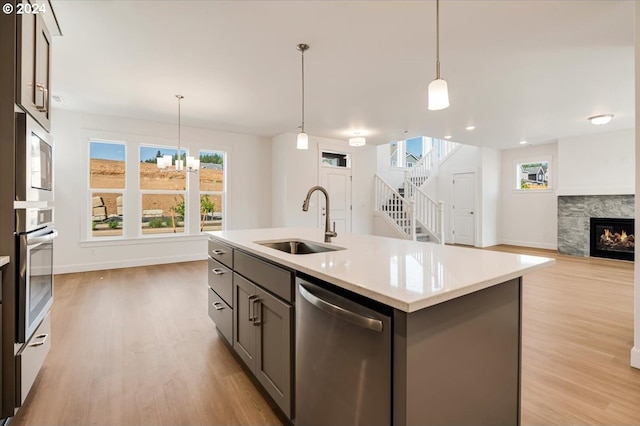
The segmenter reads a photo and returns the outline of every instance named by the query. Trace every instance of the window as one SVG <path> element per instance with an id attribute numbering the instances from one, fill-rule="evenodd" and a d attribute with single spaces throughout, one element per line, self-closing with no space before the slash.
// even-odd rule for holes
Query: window
<path id="1" fill-rule="evenodd" d="M 126 189 L 126 147 L 124 143 L 92 140 L 89 144 L 89 197 L 91 204 L 90 212 L 91 236 L 95 238 L 112 237 L 121 237 L 123 233 L 125 189 Z"/>
<path id="2" fill-rule="evenodd" d="M 326 151 L 322 151 L 322 166 L 332 167 L 351 168 L 351 155 L 348 153 L 342 153 Z"/>
<path id="3" fill-rule="evenodd" d="M 404 140 L 391 142 L 390 147 L 390 163 L 391 167 L 410 168 L 416 165 L 429 151 L 433 145 L 433 141 L 432 138 L 424 137 L 417 137 Z"/>
<path id="4" fill-rule="evenodd" d="M 226 156 L 224 152 L 208 151 L 200 150 L 199 155 L 200 162 L 199 179 L 200 203 L 200 222 L 199 231 L 205 231 L 218 230 L 223 229 L 223 208 L 225 200 L 225 190 L 226 186 L 225 169 L 225 158 Z"/>
<path id="5" fill-rule="evenodd" d="M 117 135 L 107 132 L 89 130 L 84 133 L 88 160 L 87 188 L 82 227 L 82 240 L 92 244 L 99 240 L 111 244 L 120 244 L 116 240 L 145 238 L 149 241 L 163 237 L 186 237 L 199 235 L 204 231 L 225 229 L 226 195 L 227 182 L 226 169 L 228 154 L 226 149 L 220 150 L 214 148 L 199 151 L 182 146 L 180 156 L 184 159 L 189 153 L 199 155 L 200 168 L 197 173 L 185 171 L 177 172 L 173 169 L 161 171 L 157 166 L 157 157 L 167 155 L 177 160 L 178 152 L 171 139 L 162 139 L 131 135 Z"/>
<path id="6" fill-rule="evenodd" d="M 545 160 L 541 159 L 538 161 L 518 162 L 516 165 L 515 176 L 516 174 L 515 189 L 518 190 L 528 191 L 545 190 L 550 189 L 550 182 L 549 178 L 550 174 L 550 160 Z"/>
<path id="7" fill-rule="evenodd" d="M 157 167 L 156 158 L 165 155 L 171 155 L 175 161 L 178 153 L 176 148 L 153 146 L 139 146 L 139 180 L 141 215 L 140 229 L 142 234 L 184 233 L 187 215 L 186 192 L 187 172 L 174 172 L 162 171 Z M 187 151 L 181 150 L 181 158 L 185 158 Z"/>

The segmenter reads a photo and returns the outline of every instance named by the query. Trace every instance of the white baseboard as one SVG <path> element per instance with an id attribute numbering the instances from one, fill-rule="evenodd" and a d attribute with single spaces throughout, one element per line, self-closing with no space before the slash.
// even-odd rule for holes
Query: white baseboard
<path id="1" fill-rule="evenodd" d="M 500 240 L 499 243 L 500 244 L 510 245 L 517 246 L 535 248 L 554 250 L 557 250 L 557 243 L 540 243 L 523 241 L 507 240 Z"/>
<path id="2" fill-rule="evenodd" d="M 63 265 L 56 265 L 53 270 L 54 274 L 61 274 L 101 270 L 114 269 L 162 264 L 203 260 L 207 259 L 207 252 L 200 254 L 175 255 L 163 257 L 143 258 L 127 260 L 96 262 L 79 264 Z"/>
<path id="3" fill-rule="evenodd" d="M 500 243 L 496 240 L 492 240 L 492 241 L 485 242 L 481 242 L 475 245 L 475 247 L 482 248 L 484 248 L 494 246 L 499 244 Z"/>
<path id="4" fill-rule="evenodd" d="M 631 353 L 630 365 L 635 368 L 640 369 L 640 349 L 639 347 L 636 347 L 632 348 Z"/>

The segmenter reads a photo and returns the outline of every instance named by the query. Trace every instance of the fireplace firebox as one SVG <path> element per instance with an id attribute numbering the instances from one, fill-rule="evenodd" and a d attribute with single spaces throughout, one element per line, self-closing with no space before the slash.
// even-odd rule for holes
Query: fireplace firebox
<path id="1" fill-rule="evenodd" d="M 634 261 L 635 239 L 634 219 L 606 218 L 592 218 L 590 220 L 590 256 Z"/>

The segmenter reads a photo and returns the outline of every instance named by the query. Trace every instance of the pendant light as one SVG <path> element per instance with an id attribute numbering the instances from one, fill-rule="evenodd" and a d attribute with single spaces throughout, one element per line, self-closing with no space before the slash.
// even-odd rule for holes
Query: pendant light
<path id="1" fill-rule="evenodd" d="M 174 96 L 178 99 L 178 147 L 177 158 L 175 162 L 175 171 L 180 172 L 184 170 L 184 162 L 181 158 L 181 101 L 185 97 L 179 94 Z M 160 170 L 168 169 L 172 164 L 172 155 L 164 155 L 164 156 L 156 158 L 157 166 Z M 196 159 L 192 156 L 186 156 L 186 163 L 187 171 L 192 172 L 198 172 L 200 160 Z"/>
<path id="2" fill-rule="evenodd" d="M 428 110 L 441 110 L 449 107 L 449 99 L 447 82 L 440 77 L 439 45 L 439 0 L 436 0 L 436 79 L 431 82 L 428 87 Z"/>
<path id="3" fill-rule="evenodd" d="M 302 96 L 301 109 L 301 131 L 297 137 L 297 149 L 305 150 L 308 149 L 308 136 L 305 132 L 304 123 L 304 87 L 305 89 L 304 80 L 304 52 L 309 49 L 309 45 L 305 44 L 297 44 L 297 50 L 301 52 L 302 77 L 301 80 L 302 91 L 301 92 Z"/>

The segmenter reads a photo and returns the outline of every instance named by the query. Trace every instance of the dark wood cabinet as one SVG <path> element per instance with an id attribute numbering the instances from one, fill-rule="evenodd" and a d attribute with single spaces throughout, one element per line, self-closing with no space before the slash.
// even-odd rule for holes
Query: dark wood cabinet
<path id="1" fill-rule="evenodd" d="M 18 53 L 18 62 L 16 102 L 44 128 L 50 132 L 51 114 L 50 110 L 51 90 L 51 37 L 41 14 L 26 13 L 17 15 Z M 23 0 L 24 3 L 32 4 L 31 0 Z"/>
<path id="2" fill-rule="evenodd" d="M 265 390 L 289 419 L 293 419 L 293 350 L 294 346 L 293 335 L 294 307 L 293 284 L 295 275 L 293 271 L 274 264 L 256 256 L 241 251 L 215 238 L 211 238 L 208 243 L 209 314 L 219 331 L 230 343 L 237 355 L 251 371 Z M 232 324 L 227 320 L 232 317 Z"/>
<path id="3" fill-rule="evenodd" d="M 234 319 L 235 331 L 233 346 L 235 351 L 250 369 L 265 389 L 287 416 L 291 419 L 292 387 L 292 369 L 291 355 L 293 347 L 292 336 L 293 307 L 277 298 L 259 286 L 247 280 L 236 273 L 234 277 Z"/>

